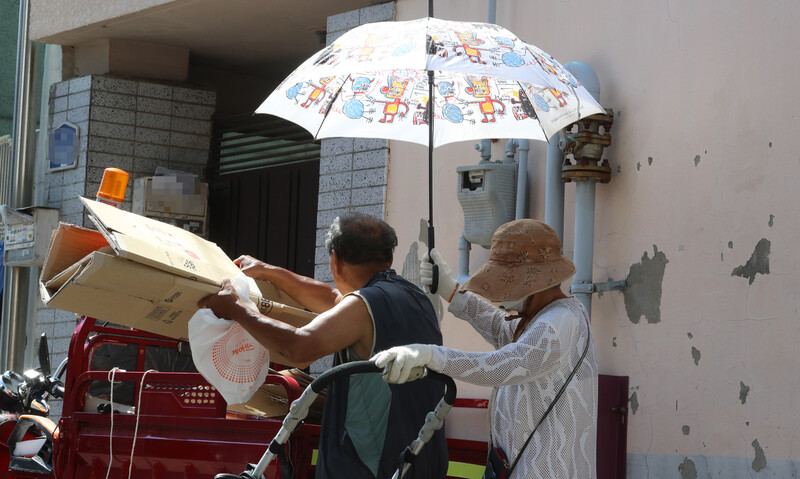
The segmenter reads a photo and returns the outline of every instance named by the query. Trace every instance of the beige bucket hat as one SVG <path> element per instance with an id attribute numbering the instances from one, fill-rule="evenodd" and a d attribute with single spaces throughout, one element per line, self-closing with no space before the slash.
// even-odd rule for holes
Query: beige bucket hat
<path id="1" fill-rule="evenodd" d="M 506 223 L 498 228 L 493 235 L 489 259 L 464 285 L 462 289 L 472 291 L 491 301 L 515 301 L 560 284 L 575 274 L 576 268 L 572 261 L 561 255 L 561 245 L 557 235 L 551 227 L 540 221 L 531 219 L 521 219 Z"/>

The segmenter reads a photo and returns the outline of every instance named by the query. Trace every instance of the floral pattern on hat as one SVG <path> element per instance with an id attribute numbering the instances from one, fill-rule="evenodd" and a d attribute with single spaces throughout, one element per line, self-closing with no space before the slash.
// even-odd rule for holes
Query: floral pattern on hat
<path id="1" fill-rule="evenodd" d="M 465 283 L 463 289 L 473 291 L 492 301 L 517 300 L 561 284 L 575 273 L 575 265 L 561 254 L 561 243 L 553 229 L 540 221 L 529 219 L 523 219 L 509 222 L 497 229 L 493 237 L 488 261 Z"/>

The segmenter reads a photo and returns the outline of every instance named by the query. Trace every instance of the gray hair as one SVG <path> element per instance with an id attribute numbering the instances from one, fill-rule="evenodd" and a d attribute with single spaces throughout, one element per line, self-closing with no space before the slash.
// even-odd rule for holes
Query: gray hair
<path id="1" fill-rule="evenodd" d="M 367 214 L 359 212 L 348 212 L 334 219 L 328 230 L 325 245 L 329 253 L 335 251 L 338 257 L 348 264 L 391 263 L 393 259 L 393 252 L 398 243 L 396 234 L 393 228 L 383 221 Z"/>

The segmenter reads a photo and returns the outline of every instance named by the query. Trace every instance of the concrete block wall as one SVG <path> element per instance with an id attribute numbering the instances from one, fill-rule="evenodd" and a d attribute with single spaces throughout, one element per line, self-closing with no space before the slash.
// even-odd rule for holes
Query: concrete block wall
<path id="1" fill-rule="evenodd" d="M 329 265 L 329 254 L 324 245 L 328 227 L 335 217 L 347 211 L 358 210 L 383 219 L 386 188 L 386 173 L 388 161 L 388 141 L 383 139 L 337 138 L 321 140 L 321 147 L 315 266 L 315 279 L 329 283 L 333 281 Z M 395 17 L 395 2 L 387 2 L 329 17 L 327 23 L 327 43 L 329 44 L 347 31 L 359 25 L 381 21 L 392 21 Z"/>
<path id="2" fill-rule="evenodd" d="M 202 177 L 208 161 L 212 126 L 211 119 L 216 107 L 216 93 L 188 86 L 157 83 L 151 81 L 98 75 L 89 75 L 54 84 L 50 89 L 49 110 L 49 131 L 67 121 L 79 126 L 80 150 L 77 165 L 74 169 L 44 173 L 42 181 L 36 187 L 45 190 L 46 206 L 59 208 L 61 222 L 91 227 L 91 222 L 85 217 L 79 197 L 95 198 L 106 167 L 117 167 L 129 173 L 130 178 L 123 208 L 130 211 L 132 206 L 133 182 L 136 178 L 153 175 L 157 166 L 194 173 Z M 66 354 L 77 319 L 73 313 L 47 308 L 37 300 L 37 335 L 47 332 L 54 367 Z M 53 404 L 55 415 L 60 414 L 59 404 Z"/>
<path id="3" fill-rule="evenodd" d="M 153 175 L 157 166 L 191 172 L 202 177 L 208 160 L 211 129 L 211 117 L 215 110 L 216 92 L 188 87 L 155 83 L 144 81 L 93 75 L 73 79 L 52 85 L 50 97 L 50 130 L 67 120 L 80 127 L 80 153 L 76 169 L 46 173 L 44 187 L 47 191 L 47 206 L 61 208 L 62 221 L 85 226 L 82 216 L 83 208 L 77 196 L 94 197 L 100 185 L 105 167 L 115 167 L 125 170 L 131 177 L 123 208 L 130 210 L 134 178 Z"/>

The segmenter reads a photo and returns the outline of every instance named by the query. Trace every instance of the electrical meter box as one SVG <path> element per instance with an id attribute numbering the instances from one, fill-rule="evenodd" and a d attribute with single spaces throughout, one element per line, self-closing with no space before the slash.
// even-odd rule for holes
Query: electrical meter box
<path id="1" fill-rule="evenodd" d="M 150 218 L 179 227 L 202 237 L 206 235 L 208 191 L 208 184 L 203 182 L 183 179 L 179 176 L 156 176 L 139 178 L 134 181 L 134 186 L 132 202 L 132 212 Z"/>
<path id="2" fill-rule="evenodd" d="M 513 163 L 498 163 L 487 162 L 474 165 L 458 167 L 456 171 L 458 176 L 458 198 L 464 214 L 464 236 L 471 243 L 480 245 L 486 248 L 490 248 L 493 233 L 499 226 L 514 219 L 515 213 L 516 175 L 517 165 Z"/>
<path id="3" fill-rule="evenodd" d="M 2 215 L 4 231 L 3 237 L 4 241 L 3 264 L 7 266 L 16 266 L 25 267 L 42 265 L 46 257 L 52 233 L 58 228 L 59 220 L 59 210 L 54 208 L 38 207 L 15 209 L 2 205 Z"/>

